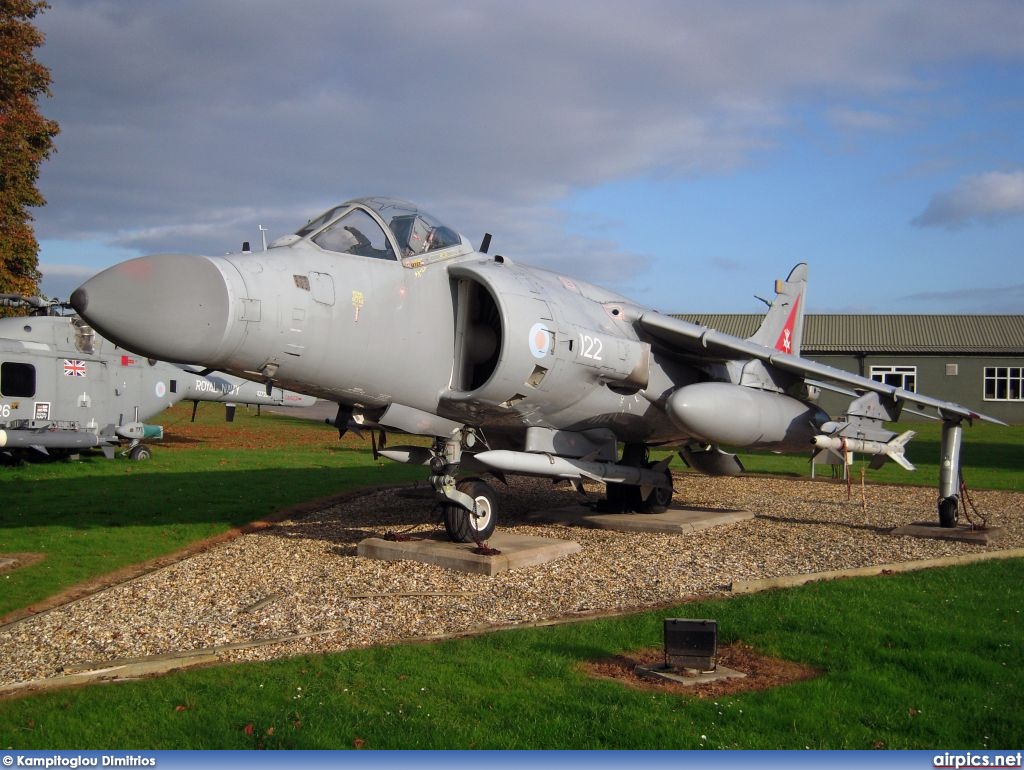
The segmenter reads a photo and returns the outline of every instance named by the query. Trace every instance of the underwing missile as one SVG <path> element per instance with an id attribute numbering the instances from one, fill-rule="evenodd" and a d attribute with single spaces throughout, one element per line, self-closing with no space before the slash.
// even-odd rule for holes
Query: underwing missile
<path id="1" fill-rule="evenodd" d="M 818 435 L 812 438 L 812 442 L 818 449 L 829 449 L 841 454 L 845 451 L 884 457 L 892 460 L 905 469 L 912 471 L 916 469 L 905 456 L 906 445 L 917 434 L 913 431 L 907 431 L 887 442 L 873 441 L 838 436 Z"/>
<path id="2" fill-rule="evenodd" d="M 106 442 L 94 432 L 79 430 L 0 430 L 0 448 L 20 448 L 39 447 L 44 448 L 79 449 L 99 446 Z"/>
<path id="3" fill-rule="evenodd" d="M 387 459 L 400 463 L 425 466 L 429 464 L 432 455 L 429 449 L 425 447 L 413 446 L 397 446 L 378 450 L 378 454 Z"/>
<path id="4" fill-rule="evenodd" d="M 667 461 L 651 469 L 639 468 L 617 464 L 597 462 L 574 458 L 569 458 L 544 454 L 504 450 L 489 450 L 475 455 L 475 459 L 484 466 L 498 471 L 576 480 L 588 479 L 609 483 L 633 484 L 647 489 L 662 488 L 666 486 L 666 476 L 664 471 Z"/>

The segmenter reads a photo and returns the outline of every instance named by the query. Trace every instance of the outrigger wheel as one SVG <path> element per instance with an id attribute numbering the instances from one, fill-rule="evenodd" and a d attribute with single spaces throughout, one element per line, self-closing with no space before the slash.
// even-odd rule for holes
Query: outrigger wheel
<path id="1" fill-rule="evenodd" d="M 939 499 L 938 507 L 938 511 L 940 526 L 944 528 L 954 528 L 957 524 L 959 512 L 959 501 L 956 495 Z"/>
<path id="2" fill-rule="evenodd" d="M 443 515 L 446 532 L 453 542 L 484 542 L 493 535 L 497 521 L 496 493 L 486 482 L 476 478 L 461 480 L 456 488 L 473 499 L 475 509 L 472 513 L 456 503 L 443 503 Z"/>

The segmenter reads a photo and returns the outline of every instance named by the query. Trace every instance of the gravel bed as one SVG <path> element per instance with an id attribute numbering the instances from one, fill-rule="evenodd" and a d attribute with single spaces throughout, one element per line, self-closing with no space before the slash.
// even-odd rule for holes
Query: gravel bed
<path id="1" fill-rule="evenodd" d="M 746 477 L 717 479 L 677 474 L 676 503 L 697 507 L 749 509 L 755 519 L 686 535 L 630 534 L 525 522 L 525 512 L 573 504 L 576 493 L 543 480 L 513 479 L 502 495 L 502 527 L 515 533 L 574 540 L 582 546 L 581 552 L 550 563 L 485 577 L 412 562 L 381 562 L 355 556 L 359 540 L 410 527 L 426 532 L 436 528 L 431 502 L 400 497 L 393 490 L 370 493 L 298 519 L 247 534 L 149 574 L 0 629 L 0 685 L 60 676 L 88 664 L 308 634 L 302 638 L 218 652 L 223 661 L 256 660 L 380 644 L 413 637 L 453 634 L 483 628 L 657 605 L 726 590 L 731 582 L 981 552 L 987 548 L 959 542 L 889 536 L 889 528 L 935 518 L 934 489 L 868 485 L 865 517 L 859 484 L 848 501 L 844 483 Z M 1024 493 L 975 492 L 972 497 L 991 525 L 1005 528 L 1002 536 L 990 550 L 1024 547 Z M 403 592 L 440 595 L 397 596 Z"/>

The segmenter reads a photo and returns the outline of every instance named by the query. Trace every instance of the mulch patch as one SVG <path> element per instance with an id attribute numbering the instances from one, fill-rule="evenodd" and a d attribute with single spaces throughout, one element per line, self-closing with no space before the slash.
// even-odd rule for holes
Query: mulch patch
<path id="1" fill-rule="evenodd" d="M 664 663 L 664 649 L 650 648 L 618 655 L 612 658 L 586 662 L 579 667 L 590 677 L 613 680 L 637 689 L 690 695 L 701 698 L 714 698 L 737 693 L 762 690 L 817 677 L 821 672 L 807 665 L 763 655 L 742 642 L 734 642 L 717 648 L 717 664 L 745 673 L 746 677 L 689 686 L 668 681 L 648 679 L 633 672 L 636 666 Z"/>
<path id="2" fill-rule="evenodd" d="M 39 553 L 0 553 L 0 573 L 16 570 L 36 564 L 40 562 L 45 558 L 45 554 Z"/>
<path id="3" fill-rule="evenodd" d="M 318 421 L 295 419 L 294 424 L 282 428 L 279 422 L 268 420 L 261 420 L 251 416 L 237 422 L 228 423 L 218 416 L 213 422 L 190 422 L 189 407 L 185 408 L 178 405 L 163 422 L 164 439 L 155 445 L 170 451 L 186 450 L 199 446 L 210 449 L 287 449 L 297 445 L 308 446 L 321 446 L 326 451 L 337 451 L 341 449 L 369 449 L 369 437 L 361 438 L 349 432 L 340 442 L 336 430 Z M 209 408 L 223 406 L 220 404 L 202 404 L 200 412 Z"/>
<path id="4" fill-rule="evenodd" d="M 256 521 L 192 543 L 177 551 L 159 556 L 141 563 L 126 566 L 112 572 L 97 576 L 85 582 L 71 586 L 58 593 L 26 607 L 0 615 L 0 627 L 10 624 L 139 577 L 197 554 L 242 535 L 266 529 L 279 522 L 317 512 L 352 498 L 370 494 L 401 485 L 393 484 L 358 489 L 285 507 Z M 44 558 L 44 554 L 13 554 L 0 554 L 7 558 L 18 558 L 17 562 L 7 569 L 18 569 L 36 563 Z M 21 557 L 33 557 L 35 561 L 22 561 Z"/>

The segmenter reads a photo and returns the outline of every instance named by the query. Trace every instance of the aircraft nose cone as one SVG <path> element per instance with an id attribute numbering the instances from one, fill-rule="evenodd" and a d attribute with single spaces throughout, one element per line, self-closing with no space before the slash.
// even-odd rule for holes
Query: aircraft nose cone
<path id="1" fill-rule="evenodd" d="M 88 305 L 88 295 L 82 286 L 72 292 L 70 299 L 70 303 L 80 315 L 86 312 Z"/>
<path id="2" fill-rule="evenodd" d="M 230 326 L 233 293 L 223 271 L 213 259 L 201 256 L 168 254 L 137 258 L 114 266 L 96 275 L 73 292 L 70 303 L 86 321 L 105 337 L 133 352 L 166 361 L 186 363 L 211 363 L 221 354 Z"/>

